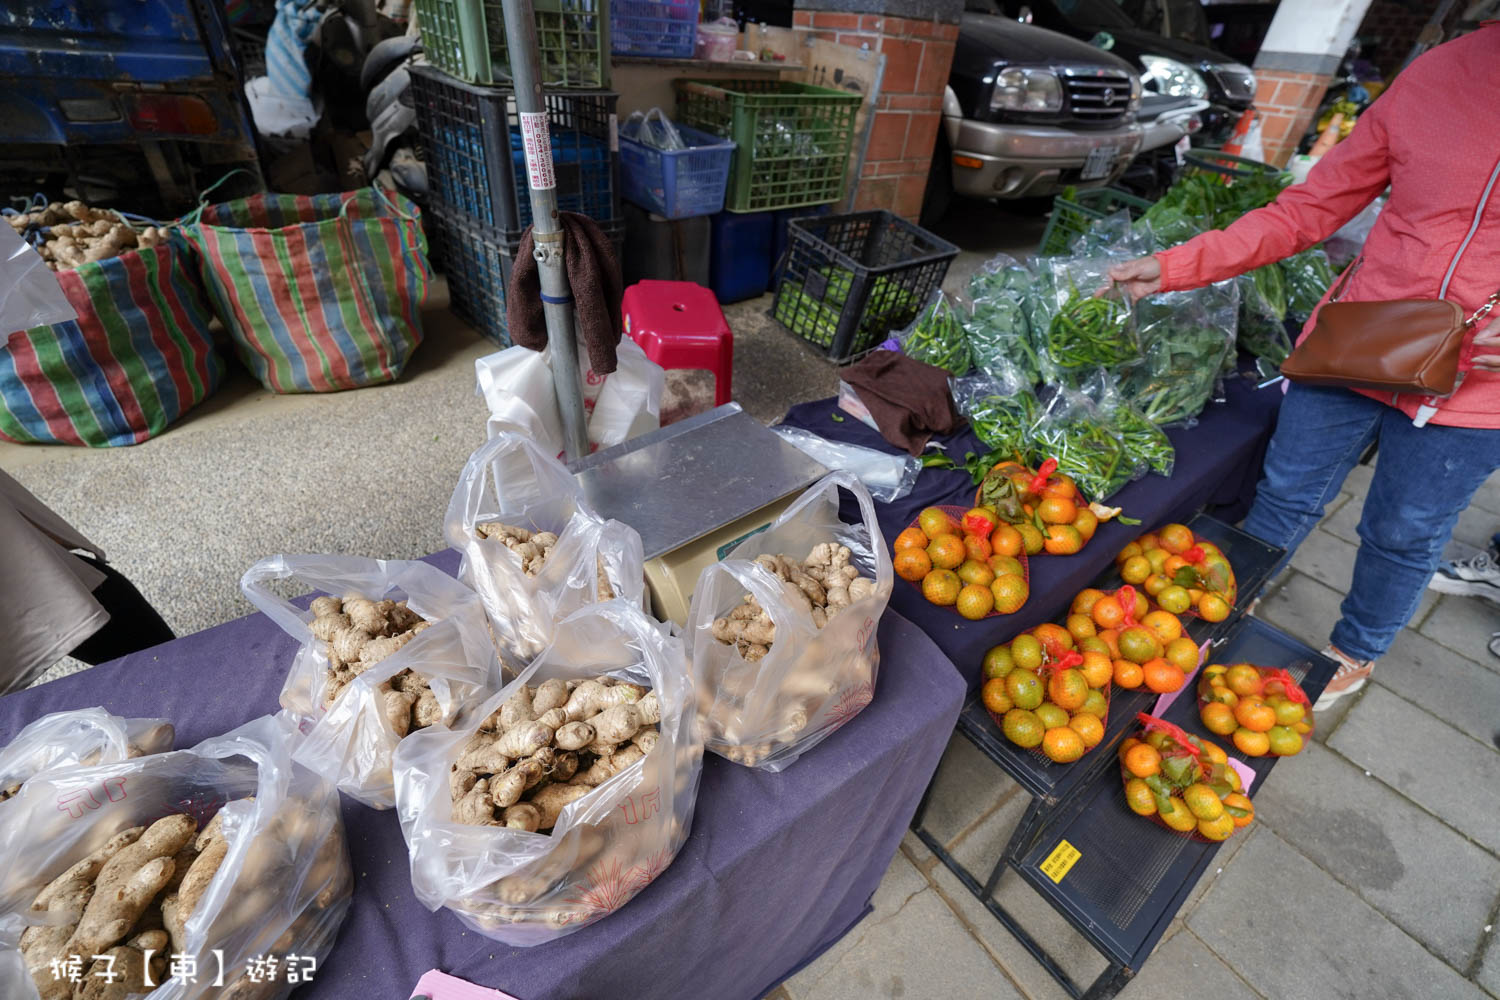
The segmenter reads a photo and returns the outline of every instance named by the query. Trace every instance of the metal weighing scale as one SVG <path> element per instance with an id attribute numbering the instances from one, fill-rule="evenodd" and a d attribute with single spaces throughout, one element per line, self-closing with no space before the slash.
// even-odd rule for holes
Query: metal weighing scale
<path id="1" fill-rule="evenodd" d="M 646 578 L 656 617 L 685 626 L 693 589 L 703 568 L 717 561 L 738 541 L 769 526 L 803 491 L 830 471 L 780 438 L 732 402 L 570 464 L 585 493 L 587 503 L 602 516 L 634 526 L 643 540 Z"/>

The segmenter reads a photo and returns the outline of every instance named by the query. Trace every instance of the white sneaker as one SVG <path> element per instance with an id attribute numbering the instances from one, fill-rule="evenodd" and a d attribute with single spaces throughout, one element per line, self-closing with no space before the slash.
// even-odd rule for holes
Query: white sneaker
<path id="1" fill-rule="evenodd" d="M 1500 567 L 1492 553 L 1487 551 L 1464 560 L 1456 560 L 1440 564 L 1428 584 L 1429 589 L 1446 594 L 1464 596 L 1478 596 L 1500 605 Z"/>
<path id="2" fill-rule="evenodd" d="M 1313 708 L 1315 713 L 1330 708 L 1337 700 L 1362 688 L 1373 671 L 1373 661 L 1359 661 L 1348 656 L 1331 644 L 1322 649 L 1322 654 L 1339 664 L 1335 674 L 1330 680 Z"/>

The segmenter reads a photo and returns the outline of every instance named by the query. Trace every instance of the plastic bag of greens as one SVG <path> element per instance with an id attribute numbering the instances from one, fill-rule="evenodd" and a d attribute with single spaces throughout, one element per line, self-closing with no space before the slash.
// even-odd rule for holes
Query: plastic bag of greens
<path id="1" fill-rule="evenodd" d="M 1228 330 L 1201 321 L 1185 323 L 1161 330 L 1146 348 L 1142 364 L 1128 372 L 1120 381 L 1120 392 L 1152 423 L 1163 427 L 1193 419 L 1214 396 L 1224 362 L 1233 356 L 1235 341 L 1233 326 Z M 1196 312 L 1201 318 L 1207 311 L 1200 309 Z"/>
<path id="2" fill-rule="evenodd" d="M 1069 252 L 1073 257 L 1115 256 L 1138 257 L 1152 252 L 1151 235 L 1148 229 L 1137 230 L 1127 209 L 1121 209 L 1096 221 L 1070 244 Z"/>
<path id="3" fill-rule="evenodd" d="M 1159 475 L 1170 476 L 1175 465 L 1175 449 L 1165 432 L 1146 418 L 1137 407 L 1124 398 L 1115 381 L 1107 372 L 1099 370 L 1084 381 L 1083 390 L 1094 403 L 1103 422 L 1114 430 L 1124 445 L 1126 458 L 1134 464 L 1144 464 Z"/>
<path id="4" fill-rule="evenodd" d="M 1237 339 L 1239 347 L 1278 366 L 1289 355 L 1292 345 L 1284 325 L 1287 312 L 1287 295 L 1280 265 L 1272 264 L 1240 276 L 1236 279 L 1241 295 Z"/>
<path id="5" fill-rule="evenodd" d="M 1138 467 L 1127 455 L 1121 437 L 1103 421 L 1089 398 L 1081 392 L 1056 386 L 1031 429 L 1031 464 L 1035 467 L 1051 457 L 1057 461 L 1057 471 L 1070 477 L 1089 500 L 1104 501 L 1133 479 L 1144 473 L 1144 466 Z"/>
<path id="6" fill-rule="evenodd" d="M 970 370 L 970 357 L 968 341 L 958 310 L 950 299 L 940 288 L 930 295 L 917 315 L 905 329 L 895 335 L 905 354 L 915 359 L 947 370 L 955 376 L 965 375 Z"/>
<path id="7" fill-rule="evenodd" d="M 1008 255 L 997 255 L 982 265 L 970 279 L 967 294 L 971 304 L 969 316 L 965 324 L 973 367 L 1000 378 L 1003 370 L 1015 367 L 1028 385 L 1037 383 L 1041 376 L 1026 304 L 1029 297 L 1035 294 L 1035 275 Z"/>
<path id="8" fill-rule="evenodd" d="M 1050 300 L 1046 300 L 1046 327 L 1033 325 L 1043 361 L 1043 374 L 1049 380 L 1071 385 L 1095 366 L 1117 371 L 1137 361 L 1141 354 L 1130 300 L 1114 287 L 1106 272 L 1119 258 L 1100 257 L 1092 258 L 1044 258 L 1038 261 L 1038 270 L 1049 277 Z"/>
<path id="9" fill-rule="evenodd" d="M 999 379 L 984 372 L 950 380 L 951 391 L 958 412 L 968 419 L 973 430 L 982 443 L 992 450 L 1025 455 L 1028 449 L 1029 431 L 1039 415 L 1040 407 L 1029 386 L 1018 381 L 1013 374 L 1010 379 Z"/>
<path id="10" fill-rule="evenodd" d="M 1326 252 L 1319 246 L 1282 260 L 1279 265 L 1285 284 L 1288 315 L 1299 323 L 1306 322 L 1334 281 L 1334 274 Z"/>

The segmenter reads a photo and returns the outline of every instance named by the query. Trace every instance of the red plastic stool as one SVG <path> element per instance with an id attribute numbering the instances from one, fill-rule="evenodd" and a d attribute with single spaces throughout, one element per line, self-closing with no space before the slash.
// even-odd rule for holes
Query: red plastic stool
<path id="1" fill-rule="evenodd" d="M 711 290 L 692 282 L 647 279 L 627 288 L 621 303 L 625 330 L 650 359 L 665 369 L 711 370 L 715 378 L 715 406 L 730 402 L 733 358 L 733 336 L 715 295 Z"/>

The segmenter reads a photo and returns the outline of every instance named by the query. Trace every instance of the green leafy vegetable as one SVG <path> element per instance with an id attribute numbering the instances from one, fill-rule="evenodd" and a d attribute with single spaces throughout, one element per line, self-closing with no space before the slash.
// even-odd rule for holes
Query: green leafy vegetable
<path id="1" fill-rule="evenodd" d="M 945 293 L 939 289 L 900 337 L 903 352 L 915 359 L 947 370 L 955 376 L 964 376 L 970 368 L 969 348 L 967 335 L 955 309 Z"/>

